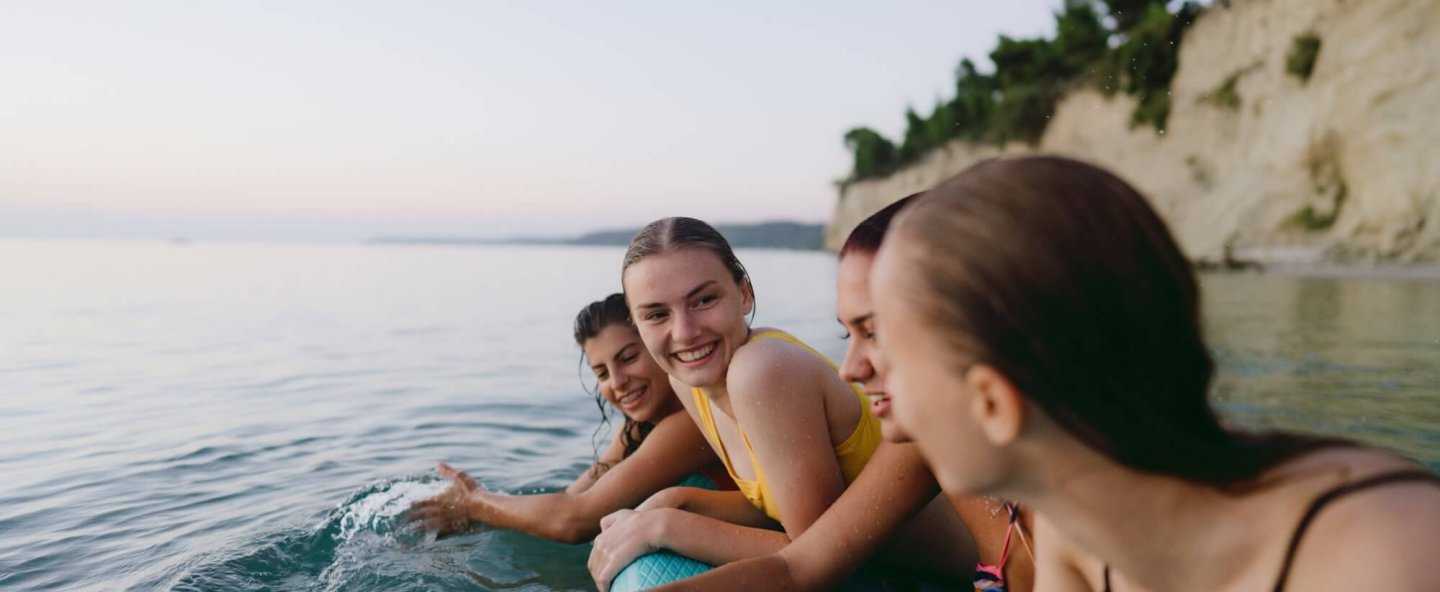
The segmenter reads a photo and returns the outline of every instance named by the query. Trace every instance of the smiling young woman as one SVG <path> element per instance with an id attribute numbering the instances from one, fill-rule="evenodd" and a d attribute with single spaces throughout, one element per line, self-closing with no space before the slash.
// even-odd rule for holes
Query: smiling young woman
<path id="1" fill-rule="evenodd" d="M 621 280 L 643 342 L 669 377 L 688 413 L 705 434 L 741 490 L 730 494 L 679 489 L 659 493 L 634 512 L 620 512 L 606 519 L 589 561 L 592 573 L 601 589 L 631 560 L 650 551 L 665 549 L 715 565 L 778 551 L 807 529 L 859 474 L 881 440 L 880 427 L 861 391 L 838 377 L 834 364 L 795 338 L 775 329 L 750 328 L 745 317 L 755 309 L 754 293 L 744 268 L 720 234 L 702 221 L 685 218 L 668 218 L 648 224 L 633 240 L 624 260 Z"/>
<path id="2" fill-rule="evenodd" d="M 874 264 L 871 283 L 881 347 L 878 359 L 897 422 L 917 443 L 947 493 L 982 493 L 1019 501 L 1037 512 L 1037 580 L 1048 590 L 1183 591 L 1323 590 L 1440 590 L 1440 574 L 1433 562 L 1440 546 L 1440 479 L 1403 458 L 1355 443 L 1286 433 L 1245 433 L 1222 426 L 1207 399 L 1215 368 L 1200 327 L 1200 291 L 1193 271 L 1159 216 L 1133 187 L 1100 168 L 1056 156 L 988 160 L 939 185 L 901 214 Z"/>
<path id="3" fill-rule="evenodd" d="M 486 491 L 473 478 L 442 463 L 438 470 L 455 482 L 443 495 L 416 503 L 411 510 L 411 518 L 443 534 L 477 523 L 517 530 L 558 541 L 573 543 L 588 541 L 600 532 L 600 519 L 617 509 L 634 507 L 649 496 L 697 472 L 705 472 L 721 487 L 728 485 L 728 476 L 718 469 L 716 457 L 693 423 L 683 413 L 665 372 L 652 359 L 639 338 L 621 294 L 613 294 L 582 309 L 575 321 L 575 339 L 597 380 L 598 397 L 621 410 L 626 420 L 617 436 L 596 463 L 562 493 L 514 496 Z"/>

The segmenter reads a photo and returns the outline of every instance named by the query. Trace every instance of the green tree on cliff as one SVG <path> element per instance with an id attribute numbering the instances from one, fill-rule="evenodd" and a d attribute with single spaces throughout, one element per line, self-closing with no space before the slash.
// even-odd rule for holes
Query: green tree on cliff
<path id="1" fill-rule="evenodd" d="M 893 171 L 897 165 L 897 151 L 892 142 L 877 132 L 867 127 L 857 127 L 847 132 L 844 137 L 846 146 L 853 152 L 853 165 L 851 179 L 855 180 L 886 175 Z"/>
<path id="2" fill-rule="evenodd" d="M 927 121 L 916 113 L 913 108 L 907 108 L 906 115 L 906 131 L 901 145 L 898 151 L 898 160 L 900 164 L 907 164 L 917 160 L 937 144 L 932 143 L 930 131 Z"/>
<path id="3" fill-rule="evenodd" d="M 871 128 L 855 128 L 846 134 L 845 143 L 856 155 L 850 181 L 885 175 L 956 138 L 1001 144 L 1012 141 L 1037 142 L 1046 129 L 1059 99 L 1074 85 L 1088 80 L 1108 95 L 1123 91 L 1138 100 L 1131 125 L 1148 124 L 1163 132 L 1169 113 L 1169 86 L 1177 68 L 1180 37 L 1200 11 L 1199 5 L 1188 0 L 1172 13 L 1166 0 L 1065 0 L 1057 12 L 1055 38 L 1016 39 L 1001 35 L 989 56 L 994 66 L 993 74 L 983 73 L 967 58 L 956 67 L 955 98 L 938 103 L 927 118 L 907 109 L 905 133 L 899 147 Z"/>

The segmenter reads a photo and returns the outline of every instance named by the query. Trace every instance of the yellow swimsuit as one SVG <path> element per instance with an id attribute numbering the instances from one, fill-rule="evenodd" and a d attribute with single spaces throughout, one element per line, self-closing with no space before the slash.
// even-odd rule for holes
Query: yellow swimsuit
<path id="1" fill-rule="evenodd" d="M 692 388 L 692 397 L 695 402 L 702 429 L 715 445 L 721 459 L 738 488 L 752 504 L 776 521 L 782 521 L 772 492 L 743 428 L 736 424 L 755 472 L 755 480 L 744 480 L 736 476 L 728 454 L 717 430 L 709 399 L 699 388 Z M 854 431 L 841 443 L 834 448 L 835 454 L 846 484 L 851 483 L 861 471 L 882 439 L 879 421 L 871 412 L 869 400 L 857 385 L 851 385 L 860 405 L 861 417 Z M 746 343 L 768 338 L 778 339 L 800 346 L 826 362 L 832 369 L 837 367 L 828 358 L 789 334 L 777 331 L 753 334 Z"/>

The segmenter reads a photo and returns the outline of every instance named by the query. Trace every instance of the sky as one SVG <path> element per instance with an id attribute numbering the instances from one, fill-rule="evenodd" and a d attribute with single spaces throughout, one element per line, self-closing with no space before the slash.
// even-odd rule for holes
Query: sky
<path id="1" fill-rule="evenodd" d="M 0 40 L 0 237 L 149 238 L 346 241 L 383 236 L 496 238 L 520 235 L 563 236 L 595 229 L 636 227 L 661 216 L 688 215 L 716 222 L 827 221 L 850 160 L 841 135 L 864 124 L 898 139 L 907 105 L 927 114 L 938 99 L 951 97 L 954 67 L 966 55 L 984 65 L 998 33 L 1024 37 L 1051 33 L 1057 0 L 731 1 L 341 2 L 337 1 L 77 2 L 6 2 Z"/>

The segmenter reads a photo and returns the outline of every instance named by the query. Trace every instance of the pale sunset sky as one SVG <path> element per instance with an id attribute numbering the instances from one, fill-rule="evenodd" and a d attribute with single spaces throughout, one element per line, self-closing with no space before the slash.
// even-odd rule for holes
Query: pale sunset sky
<path id="1" fill-rule="evenodd" d="M 147 238 L 347 241 L 379 236 L 496 237 L 519 235 L 570 235 L 593 229 L 635 227 L 662 215 L 690 215 L 716 222 L 828 219 L 837 193 L 832 183 L 850 168 L 841 137 L 848 128 L 866 124 L 898 139 L 907 104 L 927 115 L 938 97 L 951 97 L 954 67 L 967 55 L 985 68 L 997 35 L 1050 35 L 1058 0 L 962 1 L 621 2 L 80 1 L 7 2 L 0 29 L 0 237 Z"/>

